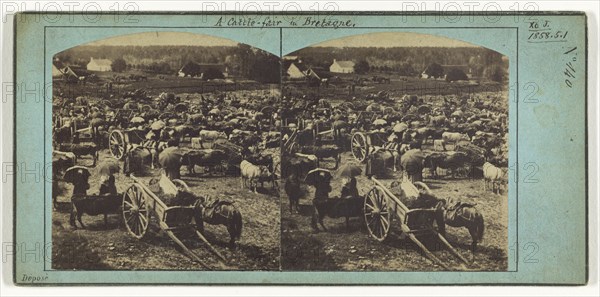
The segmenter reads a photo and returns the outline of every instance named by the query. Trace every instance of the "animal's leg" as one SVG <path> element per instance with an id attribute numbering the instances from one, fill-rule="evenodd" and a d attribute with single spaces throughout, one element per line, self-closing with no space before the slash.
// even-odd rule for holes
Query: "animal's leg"
<path id="1" fill-rule="evenodd" d="M 316 232 L 318 232 L 320 231 L 317 224 L 318 218 L 319 215 L 317 209 L 316 211 L 316 207 L 313 211 L 313 214 L 311 220 L 311 225 L 312 229 Z"/>
<path id="2" fill-rule="evenodd" d="M 105 226 L 108 226 L 107 213 L 104 213 L 104 222 Z"/>
<path id="3" fill-rule="evenodd" d="M 72 208 L 70 216 L 69 222 L 72 227 L 77 228 L 75 220 L 76 212 L 75 208 L 73 205 Z"/>
<path id="4" fill-rule="evenodd" d="M 77 214 L 77 219 L 79 222 L 81 226 L 81 227 L 85 229 L 86 228 L 82 221 L 82 217 L 83 213 L 79 212 Z"/>
<path id="5" fill-rule="evenodd" d="M 348 232 L 350 230 L 349 223 L 349 217 L 344 218 L 346 219 L 346 228 Z"/>
<path id="6" fill-rule="evenodd" d="M 244 187 L 244 178 L 242 174 L 240 177 L 240 182 L 241 188 L 243 191 Z"/>
<path id="7" fill-rule="evenodd" d="M 322 227 L 324 231 L 328 231 L 324 224 L 323 220 L 324 216 L 320 215 L 319 216 L 319 223 Z"/>

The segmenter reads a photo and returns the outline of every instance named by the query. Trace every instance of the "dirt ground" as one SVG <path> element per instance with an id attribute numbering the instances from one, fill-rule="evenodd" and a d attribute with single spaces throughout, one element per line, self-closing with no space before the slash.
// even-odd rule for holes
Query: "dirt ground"
<path id="1" fill-rule="evenodd" d="M 430 261 L 411 240 L 402 238 L 398 220 L 393 220 L 388 239 L 382 243 L 370 238 L 363 218 L 350 218 L 350 229 L 346 229 L 345 218 L 335 219 L 325 218 L 324 222 L 328 230 L 315 233 L 310 226 L 314 188 L 306 186 L 305 195 L 300 201 L 300 213 L 290 213 L 288 198 L 283 190 L 281 194 L 282 208 L 282 270 L 353 271 L 421 271 L 444 270 Z M 447 226 L 447 239 L 460 253 L 472 262 L 468 267 L 464 266 L 438 242 L 430 240 L 423 242 L 435 255 L 451 267 L 464 270 L 495 271 L 504 271 L 508 268 L 507 257 L 508 217 L 507 194 L 498 195 L 484 189 L 483 180 L 455 179 L 446 176 L 436 180 L 426 177 L 424 181 L 437 197 L 454 198 L 463 202 L 476 203 L 478 210 L 484 215 L 485 227 L 483 242 L 478 245 L 478 250 L 473 259 L 469 249 L 471 238 L 466 228 L 456 228 Z M 364 196 L 374 183 L 362 175 L 357 178 L 359 193 Z M 339 197 L 341 188 L 341 178 L 334 176 L 330 197 Z M 351 153 L 347 152 L 343 154 L 341 164 L 354 161 Z M 333 171 L 334 162 L 321 162 L 321 166 Z M 381 179 L 388 186 L 395 178 Z"/>
<path id="2" fill-rule="evenodd" d="M 58 198 L 59 207 L 53 211 L 52 247 L 52 269 L 63 269 L 101 270 L 105 269 L 142 270 L 205 270 L 202 266 L 192 261 L 180 251 L 178 246 L 159 228 L 156 219 L 151 220 L 149 234 L 142 240 L 137 240 L 128 233 L 120 213 L 108 216 L 108 225 L 104 224 L 103 216 L 82 216 L 87 229 L 74 229 L 69 224 L 70 199 L 72 185 L 60 181 L 61 191 Z M 268 184 L 256 194 L 246 189 L 241 190 L 239 177 L 225 177 L 200 173 L 193 177 L 188 175 L 186 169 L 182 168 L 182 178 L 195 193 L 233 201 L 243 217 L 243 229 L 241 238 L 235 250 L 227 248 L 229 237 L 225 226 L 216 226 L 205 224 L 206 237 L 220 253 L 228 259 L 227 264 L 221 264 L 216 256 L 209 252 L 204 243 L 195 237 L 193 233 L 178 234 L 184 243 L 216 270 L 278 270 L 280 266 L 280 211 L 278 194 Z M 134 181 L 122 174 L 116 176 L 118 193 L 124 192 Z M 98 177 L 92 168 L 91 173 L 89 194 L 97 193 L 99 189 Z M 149 171 L 140 178 L 147 181 L 155 172 Z M 101 151 L 100 160 L 110 157 L 108 151 Z M 91 164 L 91 159 L 82 158 L 79 163 Z M 197 167 L 197 172 L 203 172 Z"/>

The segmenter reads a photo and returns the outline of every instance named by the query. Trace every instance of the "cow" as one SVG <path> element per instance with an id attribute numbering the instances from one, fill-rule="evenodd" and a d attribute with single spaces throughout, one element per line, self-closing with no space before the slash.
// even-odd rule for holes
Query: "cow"
<path id="1" fill-rule="evenodd" d="M 199 132 L 199 136 L 201 141 L 201 145 L 204 149 L 205 148 L 204 143 L 207 142 L 211 142 L 211 143 L 218 139 L 226 139 L 228 138 L 226 134 L 225 133 L 221 131 L 211 130 L 203 130 Z"/>
<path id="2" fill-rule="evenodd" d="M 219 167 L 223 172 L 225 171 L 224 164 L 227 160 L 228 156 L 225 152 L 221 150 L 211 149 L 206 149 L 202 150 L 192 150 L 185 153 L 182 157 L 182 165 L 187 166 L 188 172 L 191 174 L 195 174 L 195 166 L 199 166 L 208 167 L 210 172 L 212 172 L 214 168 Z"/>
<path id="3" fill-rule="evenodd" d="M 304 177 L 311 170 L 317 168 L 318 158 L 314 155 L 309 155 L 297 153 L 292 156 L 286 156 L 282 158 L 281 171 L 282 177 L 287 177 L 292 174 L 296 174 L 300 178 Z"/>
<path id="4" fill-rule="evenodd" d="M 333 158 L 335 161 L 335 167 L 333 168 L 338 168 L 340 160 L 341 149 L 336 145 L 323 145 L 319 146 L 302 146 L 299 151 L 304 154 L 311 154 L 317 156 L 317 167 L 319 167 L 319 160 L 326 158 Z"/>
<path id="5" fill-rule="evenodd" d="M 442 133 L 442 139 L 446 145 L 452 143 L 455 147 L 458 142 L 463 141 L 470 141 L 470 139 L 468 135 L 456 132 L 446 132 Z"/>
<path id="6" fill-rule="evenodd" d="M 434 151 L 444 151 L 446 150 L 444 142 L 442 139 L 435 139 L 434 142 Z"/>
<path id="7" fill-rule="evenodd" d="M 438 177 L 437 168 L 441 168 L 450 170 L 453 177 L 455 176 L 455 170 L 461 168 L 470 161 L 468 155 L 462 152 L 453 152 L 451 153 L 433 153 L 425 157 L 424 163 L 426 168 L 428 167 L 433 178 Z"/>
<path id="8" fill-rule="evenodd" d="M 491 183 L 491 191 L 499 195 L 500 191 L 500 184 L 502 180 L 506 179 L 507 171 L 496 166 L 488 162 L 483 164 L 484 186 L 484 190 L 488 190 L 488 184 Z"/>
<path id="9" fill-rule="evenodd" d="M 429 126 L 430 125 L 436 127 L 443 127 L 447 123 L 447 119 L 446 116 L 442 115 L 438 115 L 440 116 L 434 116 L 430 118 Z"/>
<path id="10" fill-rule="evenodd" d="M 255 165 L 247 161 L 248 160 L 243 160 L 240 164 L 241 175 L 240 179 L 241 183 L 241 188 L 243 189 L 247 187 L 256 194 L 258 192 L 256 191 L 258 182 L 260 182 L 261 178 L 268 178 L 272 176 L 271 172 L 268 170 L 267 166 L 263 166 Z"/>
<path id="11" fill-rule="evenodd" d="M 77 158 L 81 156 L 89 155 L 93 158 L 93 162 L 92 166 L 95 166 L 98 158 L 98 152 L 99 148 L 96 144 L 92 143 L 81 144 L 65 143 L 60 143 L 57 150 L 65 152 L 72 152 Z"/>
<path id="12" fill-rule="evenodd" d="M 364 197 L 356 197 L 354 198 L 330 198 L 314 199 L 313 204 L 315 211 L 311 225 L 314 230 L 318 231 L 318 227 L 316 223 L 318 221 L 322 228 L 327 231 L 323 221 L 324 217 L 336 218 L 340 218 L 344 217 L 346 222 L 346 229 L 349 230 L 349 217 L 362 217 L 364 214 Z"/>

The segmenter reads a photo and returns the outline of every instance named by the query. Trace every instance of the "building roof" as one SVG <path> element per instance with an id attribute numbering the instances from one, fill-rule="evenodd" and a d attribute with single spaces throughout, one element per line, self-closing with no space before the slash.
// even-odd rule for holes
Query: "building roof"
<path id="1" fill-rule="evenodd" d="M 310 75 L 314 76 L 320 79 L 332 77 L 329 71 L 321 67 L 310 67 L 308 70 L 307 74 Z"/>
<path id="2" fill-rule="evenodd" d="M 92 63 L 92 62 L 99 66 L 110 66 L 112 65 L 112 61 L 108 59 L 97 59 L 91 58 L 90 63 Z"/>
<path id="3" fill-rule="evenodd" d="M 355 65 L 356 64 L 352 61 L 340 61 L 334 60 L 334 64 L 338 64 L 341 68 L 353 68 Z"/>
<path id="4" fill-rule="evenodd" d="M 309 68 L 306 64 L 302 63 L 291 63 L 289 67 L 288 66 L 288 70 L 290 66 L 294 65 L 302 72 L 304 72 L 308 70 Z"/>

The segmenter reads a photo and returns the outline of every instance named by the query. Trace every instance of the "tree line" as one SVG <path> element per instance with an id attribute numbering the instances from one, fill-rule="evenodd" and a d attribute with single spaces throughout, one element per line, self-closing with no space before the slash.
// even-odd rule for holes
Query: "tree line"
<path id="1" fill-rule="evenodd" d="M 244 77 L 266 83 L 278 83 L 280 78 L 280 65 L 278 57 L 259 49 L 243 44 L 239 44 L 235 46 L 110 46 L 106 45 L 100 46 L 80 46 L 68 49 L 54 56 L 64 64 L 69 65 L 77 65 L 85 67 L 92 57 L 99 59 L 110 59 L 113 63 L 113 71 L 137 70 L 156 73 L 175 75 L 182 66 L 189 62 L 194 62 L 204 64 L 224 64 L 229 70 L 229 76 L 235 76 Z"/>

